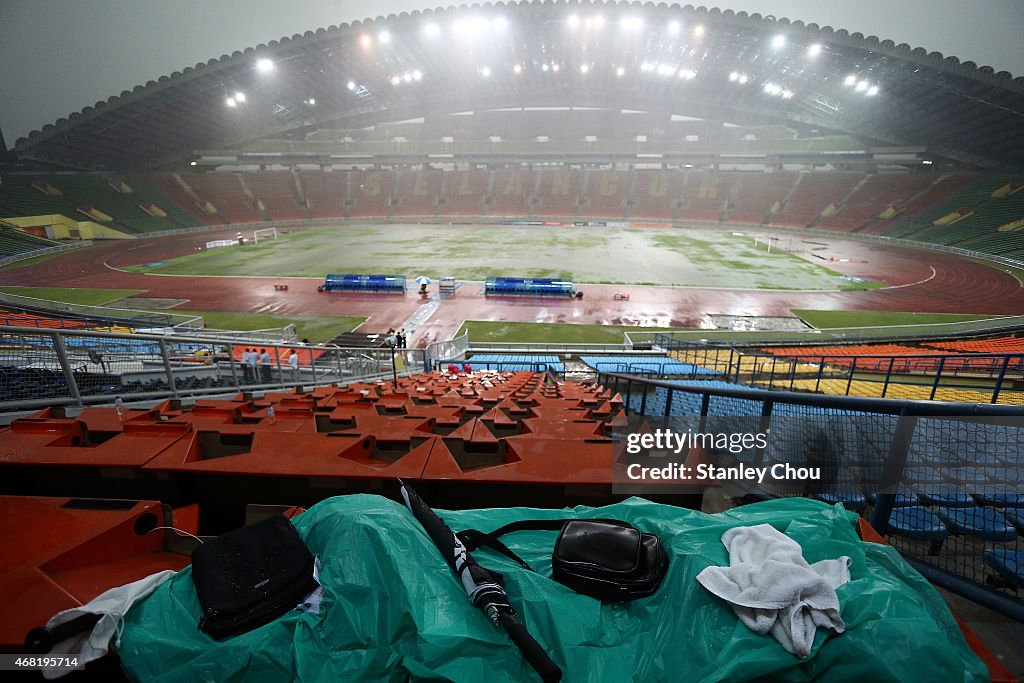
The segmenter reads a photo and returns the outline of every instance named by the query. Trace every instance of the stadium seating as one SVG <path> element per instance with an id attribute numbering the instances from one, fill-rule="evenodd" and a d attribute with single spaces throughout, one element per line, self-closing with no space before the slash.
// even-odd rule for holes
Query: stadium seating
<path id="1" fill-rule="evenodd" d="M 698 365 L 683 363 L 668 357 L 662 356 L 584 356 L 579 357 L 580 362 L 584 363 L 599 372 L 609 372 L 629 374 L 664 376 L 678 375 L 695 376 L 711 376 L 720 374 L 715 371 Z"/>
<path id="2" fill-rule="evenodd" d="M 545 170 L 540 172 L 537 190 L 534 196 L 533 209 L 533 214 L 540 216 L 567 217 L 575 217 L 577 213 L 578 203 L 582 188 L 583 172 L 576 170 Z"/>
<path id="3" fill-rule="evenodd" d="M 586 177 L 586 191 L 584 195 L 585 199 L 579 210 L 579 216 L 584 217 L 619 219 L 623 218 L 626 210 L 626 202 L 630 195 L 633 175 L 627 172 L 617 171 L 589 171 Z"/>
<path id="4" fill-rule="evenodd" d="M 300 171 L 299 180 L 309 207 L 310 214 L 313 219 L 334 218 L 340 218 L 346 216 L 343 204 L 347 191 L 347 175 L 342 172 Z"/>
<path id="5" fill-rule="evenodd" d="M 721 219 L 725 208 L 739 180 L 740 174 L 736 173 L 684 173 L 683 202 L 679 215 L 680 220 L 718 223 Z"/>
<path id="6" fill-rule="evenodd" d="M 491 216 L 524 216 L 531 215 L 531 207 L 530 203 L 536 191 L 539 174 L 532 171 L 519 169 L 508 171 L 494 171 L 490 190 L 487 194 L 488 199 L 487 214 Z"/>
<path id="7" fill-rule="evenodd" d="M 395 191 L 398 204 L 393 204 L 392 212 L 394 216 L 434 216 L 436 212 L 436 201 L 441 192 L 444 175 L 443 171 L 427 170 L 399 171 Z"/>
<path id="8" fill-rule="evenodd" d="M 296 192 L 296 187 L 293 173 L 286 171 L 266 171 L 258 173 L 245 174 L 244 178 L 247 185 L 256 200 L 264 206 L 263 212 L 272 220 L 278 221 L 291 220 L 302 220 L 307 217 L 305 205 Z"/>
<path id="9" fill-rule="evenodd" d="M 1012 353 L 1024 353 L 1024 337 L 999 337 L 990 339 L 940 342 L 923 342 L 924 346 L 945 351 L 960 352 L 987 353 L 1003 354 Z"/>
<path id="10" fill-rule="evenodd" d="M 668 220 L 673 219 L 678 212 L 681 201 L 683 175 L 679 173 L 663 171 L 636 171 L 636 190 L 633 196 L 633 204 L 629 212 L 630 218 L 646 218 Z"/>
<path id="11" fill-rule="evenodd" d="M 792 227 L 805 227 L 810 225 L 828 208 L 838 206 L 847 195 L 865 178 L 864 174 L 844 172 L 801 173 L 797 187 L 778 212 L 771 217 L 771 224 Z"/>
<path id="12" fill-rule="evenodd" d="M 394 173 L 390 171 L 350 171 L 349 176 L 349 184 L 346 201 L 349 206 L 348 215 L 355 217 L 385 217 L 390 215 L 390 204 L 394 191 Z"/>
<path id="13" fill-rule="evenodd" d="M 55 246 L 54 242 L 5 226 L 0 226 L 0 258 L 3 258 Z"/>
<path id="14" fill-rule="evenodd" d="M 174 201 L 183 210 L 188 211 L 193 218 L 207 225 L 221 225 L 224 221 L 204 209 L 203 202 L 196 199 L 190 192 L 195 192 L 190 188 L 186 189 L 187 183 L 179 174 L 163 173 L 159 173 L 148 176 L 163 193 Z"/>
<path id="15" fill-rule="evenodd" d="M 254 200 L 248 195 L 242 183 L 240 174 L 232 173 L 181 173 L 180 176 L 199 198 L 201 205 L 208 202 L 215 208 L 217 213 L 232 223 L 240 223 L 257 222 L 265 220 L 264 214 L 256 208 Z"/>
<path id="16" fill-rule="evenodd" d="M 793 188 L 800 175 L 794 172 L 777 171 L 770 173 L 748 173 L 741 176 L 738 182 L 738 191 L 728 210 L 727 221 L 735 223 L 758 225 L 767 221 L 772 213 L 780 209 L 786 197 Z"/>
<path id="17" fill-rule="evenodd" d="M 456 216 L 476 216 L 483 215 L 484 211 L 483 203 L 488 190 L 490 175 L 488 171 L 465 170 L 443 173 L 443 185 L 438 202 L 438 211 L 441 215 Z"/>
<path id="18" fill-rule="evenodd" d="M 819 228 L 849 231 L 854 231 L 886 212 L 890 213 L 894 216 L 901 215 L 914 197 L 924 192 L 938 177 L 924 174 L 910 174 L 878 173 L 867 176 L 861 184 L 845 198 L 838 212 L 830 216 L 821 218 L 814 226 Z"/>

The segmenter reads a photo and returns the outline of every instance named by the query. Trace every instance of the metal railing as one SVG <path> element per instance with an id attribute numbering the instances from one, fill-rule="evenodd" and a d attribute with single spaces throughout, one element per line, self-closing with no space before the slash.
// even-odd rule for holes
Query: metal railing
<path id="1" fill-rule="evenodd" d="M 203 322 L 202 317 L 169 313 L 156 313 L 134 310 L 60 302 L 0 292 L 0 304 L 49 314 L 68 314 L 75 317 L 99 321 L 110 321 L 114 323 L 135 326 L 142 328 L 202 328 Z"/>
<path id="2" fill-rule="evenodd" d="M 1024 498 L 1024 407 L 832 396 L 654 380 L 616 373 L 598 373 L 597 381 L 622 399 L 628 415 L 645 419 L 629 421 L 631 428 L 647 430 L 663 427 L 743 435 L 758 432 L 765 434 L 764 442 L 747 441 L 742 449 L 705 448 L 704 457 L 725 467 L 786 468 L 818 468 L 818 478 L 812 482 L 720 477 L 719 484 L 746 501 L 785 496 L 811 496 L 858 511 L 929 579 L 1019 621 L 1024 621 L 1024 605 L 1017 585 L 999 578 L 1006 570 L 999 558 L 1024 550 L 1024 542 L 1010 523 L 1015 504 Z"/>
<path id="3" fill-rule="evenodd" d="M 785 330 L 745 331 L 723 330 L 691 330 L 667 332 L 626 332 L 626 346 L 657 346 L 660 340 L 705 341 L 740 344 L 751 343 L 794 342 L 819 344 L 824 342 L 841 341 L 889 340 L 949 337 L 1024 329 L 1024 316 L 1006 316 L 981 320 L 914 325 L 853 327 L 841 328 L 809 328 L 805 330 Z"/>
<path id="4" fill-rule="evenodd" d="M 845 356 L 832 353 L 793 356 L 740 350 L 728 345 L 700 344 L 672 339 L 660 339 L 658 345 L 677 360 L 713 370 L 723 381 L 780 390 L 813 392 L 834 395 L 851 395 L 981 403 L 1024 405 L 1024 354 L 944 353 L 856 355 Z"/>
<path id="5" fill-rule="evenodd" d="M 261 390 L 340 383 L 422 372 L 427 369 L 426 351 L 416 349 L 396 349 L 394 364 L 391 349 L 348 348 L 276 342 L 247 338 L 212 338 L 196 335 L 115 334 L 92 331 L 48 330 L 20 327 L 0 327 L 0 412 L 45 406 L 111 403 L 117 395 L 126 400 L 208 395 L 246 390 Z M 243 364 L 240 359 L 243 348 L 254 348 L 267 354 L 255 364 Z M 299 364 L 293 369 L 289 361 L 293 349 Z"/>
<path id="6" fill-rule="evenodd" d="M 69 243 L 23 252 L 6 257 L 0 259 L 0 267 L 27 260 L 55 253 L 83 248 L 92 246 L 93 242 L 89 240 L 84 241 Z"/>

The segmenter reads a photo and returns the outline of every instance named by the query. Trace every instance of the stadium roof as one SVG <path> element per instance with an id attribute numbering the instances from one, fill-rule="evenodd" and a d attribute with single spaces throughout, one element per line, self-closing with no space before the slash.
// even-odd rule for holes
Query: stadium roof
<path id="1" fill-rule="evenodd" d="M 940 54 L 799 21 L 687 5 L 558 3 L 499 4 L 410 12 L 311 31 L 201 63 L 109 98 L 18 140 L 12 150 L 18 158 L 72 168 L 123 171 L 181 167 L 200 149 L 240 149 L 254 141 L 277 138 L 301 139 L 323 128 L 361 128 L 377 123 L 471 111 L 533 107 L 566 107 L 649 112 L 751 124 L 775 124 L 847 134 L 872 145 L 915 147 L 939 157 L 984 168 L 1020 168 L 1024 158 L 1024 79 Z"/>

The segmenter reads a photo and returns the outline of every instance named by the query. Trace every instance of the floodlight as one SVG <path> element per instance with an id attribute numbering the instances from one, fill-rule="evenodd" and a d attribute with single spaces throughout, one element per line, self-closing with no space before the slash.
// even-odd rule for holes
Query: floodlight
<path id="1" fill-rule="evenodd" d="M 879 91 L 879 87 L 877 85 L 873 85 L 868 89 L 866 94 L 869 96 L 873 96 L 877 95 Z"/>
<path id="2" fill-rule="evenodd" d="M 699 25 L 695 27 L 693 32 L 695 37 L 699 37 L 703 36 L 704 32 L 704 28 L 703 25 Z"/>
<path id="3" fill-rule="evenodd" d="M 240 91 L 235 93 L 234 98 L 238 103 L 242 103 L 246 102 L 246 95 Z"/>
<path id="4" fill-rule="evenodd" d="M 421 71 L 419 70 L 415 70 L 412 72 L 412 76 L 415 81 L 419 81 L 422 79 L 423 75 Z"/>
<path id="5" fill-rule="evenodd" d="M 923 160 L 920 162 L 924 165 L 931 165 L 933 164 L 933 160 L 929 160 L 925 159 L 927 160 Z"/>
<path id="6" fill-rule="evenodd" d="M 521 64 L 516 63 L 518 64 L 513 65 L 513 72 L 516 74 L 521 74 L 522 70 L 522 68 Z"/>
<path id="7" fill-rule="evenodd" d="M 674 20 L 669 23 L 668 28 L 669 33 L 674 36 L 679 34 L 681 29 L 681 25 L 678 20 Z"/>
<path id="8" fill-rule="evenodd" d="M 354 91 L 357 87 L 355 82 L 351 80 L 350 79 L 347 83 L 347 87 L 350 91 Z"/>
<path id="9" fill-rule="evenodd" d="M 386 31 L 381 31 L 378 35 L 378 39 L 381 44 L 386 44 L 390 42 L 391 38 L 390 33 Z"/>
<path id="10" fill-rule="evenodd" d="M 364 48 L 369 48 L 372 43 L 371 37 L 367 34 L 362 34 L 360 38 L 360 45 Z"/>
<path id="11" fill-rule="evenodd" d="M 823 45 L 816 43 L 809 46 L 807 50 L 807 55 L 810 57 L 816 57 L 821 53 Z"/>
<path id="12" fill-rule="evenodd" d="M 749 77 L 745 74 L 740 74 L 739 79 L 739 83 L 742 84 L 747 84 L 749 80 Z"/>
<path id="13" fill-rule="evenodd" d="M 857 82 L 855 90 L 858 92 L 863 92 L 869 89 L 869 83 L 865 80 L 861 80 Z"/>
<path id="14" fill-rule="evenodd" d="M 226 98 L 226 104 L 229 108 L 233 108 L 237 106 L 237 102 L 236 102 L 235 98 L 229 96 L 229 97 Z"/>
<path id="15" fill-rule="evenodd" d="M 857 80 L 856 76 L 851 74 L 846 77 L 842 83 L 846 86 L 851 86 L 855 84 Z"/>
<path id="16" fill-rule="evenodd" d="M 671 65 L 663 64 L 658 66 L 658 74 L 662 76 L 671 76 L 675 74 L 676 69 Z"/>
<path id="17" fill-rule="evenodd" d="M 402 79 L 404 82 L 408 83 L 412 81 L 413 77 L 411 72 L 405 72 L 407 73 L 403 74 Z"/>
<path id="18" fill-rule="evenodd" d="M 624 67 L 620 66 L 616 69 L 616 74 L 619 78 L 620 77 L 624 76 L 625 72 L 625 71 Z"/>
<path id="19" fill-rule="evenodd" d="M 787 89 L 786 89 L 782 91 L 781 96 L 785 99 L 790 99 L 794 96 L 793 92 Z"/>
<path id="20" fill-rule="evenodd" d="M 695 70 L 689 69 L 681 69 L 678 74 L 680 78 L 683 78 L 687 80 L 691 80 L 695 78 L 697 74 Z"/>
<path id="21" fill-rule="evenodd" d="M 589 65 L 585 64 L 584 64 L 580 66 L 580 70 L 581 74 L 587 74 L 589 71 Z"/>
<path id="22" fill-rule="evenodd" d="M 604 26 L 605 20 L 603 15 L 597 15 L 593 20 L 593 26 L 595 29 L 599 29 Z"/>
<path id="23" fill-rule="evenodd" d="M 396 86 L 400 85 L 401 83 L 401 79 L 400 77 L 396 75 L 397 76 L 393 76 L 390 80 L 391 85 Z"/>
<path id="24" fill-rule="evenodd" d="M 575 29 L 579 26 L 580 22 L 578 15 L 574 14 L 568 17 L 567 22 L 568 28 Z"/>
<path id="25" fill-rule="evenodd" d="M 730 82 L 736 82 L 739 78 L 739 74 L 734 71 L 729 74 L 729 78 Z"/>
<path id="26" fill-rule="evenodd" d="M 256 65 L 257 70 L 264 73 L 274 70 L 274 62 L 267 58 L 261 58 L 257 60 Z"/>
<path id="27" fill-rule="evenodd" d="M 192 166 L 196 166 L 197 165 L 197 161 L 193 160 L 194 161 L 190 161 L 190 165 Z"/>
<path id="28" fill-rule="evenodd" d="M 441 30 L 437 23 L 429 23 L 424 26 L 424 34 L 429 38 L 434 38 L 440 35 Z"/>
<path id="29" fill-rule="evenodd" d="M 542 71 L 546 72 L 549 71 L 550 66 L 546 63 L 543 63 L 541 69 L 542 67 Z"/>
<path id="30" fill-rule="evenodd" d="M 560 65 L 557 63 L 553 63 L 551 68 L 554 72 L 558 72 L 560 69 Z"/>
<path id="31" fill-rule="evenodd" d="M 495 18 L 492 22 L 492 26 L 497 30 L 502 31 L 506 29 L 508 25 L 507 19 L 503 15 Z"/>
<path id="32" fill-rule="evenodd" d="M 486 66 L 481 68 L 479 72 L 482 76 L 487 77 L 491 76 L 491 69 Z"/>
<path id="33" fill-rule="evenodd" d="M 785 45 L 786 41 L 785 36 L 780 34 L 773 37 L 771 43 L 772 49 L 781 49 Z"/>
<path id="34" fill-rule="evenodd" d="M 311 106 L 315 106 L 317 101 L 313 98 L 309 98 L 306 102 L 307 105 Z"/>

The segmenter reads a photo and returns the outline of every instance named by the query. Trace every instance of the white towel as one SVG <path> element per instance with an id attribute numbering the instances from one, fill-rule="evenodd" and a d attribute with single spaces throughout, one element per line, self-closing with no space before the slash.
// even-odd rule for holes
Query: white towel
<path id="1" fill-rule="evenodd" d="M 707 567 L 696 578 L 710 592 L 732 604 L 735 613 L 746 626 L 758 634 L 771 633 L 786 650 L 800 657 L 807 657 L 810 653 L 817 627 L 831 628 L 841 634 L 845 629 L 835 588 L 850 581 L 850 558 L 846 556 L 809 565 L 803 557 L 800 545 L 767 523 L 754 526 L 731 528 L 723 534 L 722 541 L 730 555 L 730 567 Z"/>
<path id="2" fill-rule="evenodd" d="M 120 631 L 124 616 L 135 603 L 152 593 L 156 588 L 176 574 L 173 570 L 164 570 L 129 584 L 111 588 L 84 605 L 57 613 L 46 623 L 50 629 L 85 614 L 102 614 L 91 631 L 81 633 L 55 644 L 51 650 L 50 655 L 76 655 L 82 664 L 98 659 L 106 654 L 113 638 L 117 647 L 120 643 Z M 43 676 L 47 679 L 54 679 L 69 673 L 71 669 L 43 669 Z"/>

